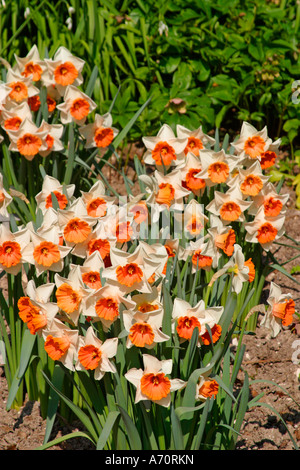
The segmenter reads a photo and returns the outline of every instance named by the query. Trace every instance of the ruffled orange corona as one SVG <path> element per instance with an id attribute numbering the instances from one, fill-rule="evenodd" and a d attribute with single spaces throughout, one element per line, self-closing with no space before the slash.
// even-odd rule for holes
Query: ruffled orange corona
<path id="1" fill-rule="evenodd" d="M 130 329 L 129 339 L 135 346 L 139 347 L 143 347 L 146 345 L 150 345 L 153 343 L 154 339 L 154 335 L 152 327 L 147 323 L 146 322 L 142 322 L 140 323 L 135 323 Z"/>
<path id="2" fill-rule="evenodd" d="M 80 243 L 86 240 L 91 231 L 91 229 L 88 223 L 83 220 L 79 218 L 75 217 L 68 222 L 64 229 L 64 237 L 66 241 L 73 243 Z"/>
<path id="3" fill-rule="evenodd" d="M 88 254 L 90 255 L 96 251 L 98 251 L 103 260 L 110 254 L 110 244 L 108 240 L 104 239 L 92 239 L 88 244 Z"/>
<path id="4" fill-rule="evenodd" d="M 271 151 L 266 151 L 261 154 L 261 159 L 260 161 L 261 167 L 263 170 L 271 167 L 275 164 L 277 156 L 275 152 Z"/>
<path id="5" fill-rule="evenodd" d="M 200 331 L 200 323 L 196 317 L 192 316 L 184 316 L 178 318 L 178 324 L 176 329 L 179 336 L 187 340 L 190 340 L 192 336 L 195 327 L 198 327 Z"/>
<path id="6" fill-rule="evenodd" d="M 70 113 L 71 115 L 74 119 L 79 121 L 87 117 L 90 111 L 90 105 L 88 101 L 82 98 L 78 98 L 73 101 L 73 102 L 70 108 Z"/>
<path id="7" fill-rule="evenodd" d="M 27 133 L 20 137 L 17 141 L 17 146 L 19 153 L 25 156 L 34 156 L 38 154 L 39 150 L 42 145 L 42 141 L 39 137 L 29 133 Z"/>
<path id="8" fill-rule="evenodd" d="M 51 113 L 55 110 L 56 106 L 56 102 L 52 97 L 48 95 L 46 100 L 47 102 L 48 112 Z"/>
<path id="9" fill-rule="evenodd" d="M 207 398 L 216 397 L 217 393 L 218 393 L 219 387 L 218 383 L 214 380 L 208 380 L 203 383 L 203 384 L 199 389 L 199 395 L 200 395 Z"/>
<path id="10" fill-rule="evenodd" d="M 28 89 L 26 85 L 22 82 L 17 82 L 12 82 L 8 84 L 8 85 L 12 90 L 9 95 L 10 98 L 15 101 L 19 103 L 28 98 Z"/>
<path id="11" fill-rule="evenodd" d="M 170 207 L 174 198 L 175 194 L 175 190 L 171 184 L 167 183 L 162 183 L 159 185 L 159 189 L 155 199 L 158 204 L 164 204 Z"/>
<path id="12" fill-rule="evenodd" d="M 103 128 L 99 127 L 101 128 L 97 128 L 94 134 L 94 140 L 98 148 L 104 148 L 109 146 L 113 140 L 114 138 L 114 134 L 113 129 L 109 128 Z"/>
<path id="13" fill-rule="evenodd" d="M 197 191 L 197 190 L 205 188 L 206 184 L 204 179 L 198 178 L 196 178 L 196 175 L 202 170 L 191 168 L 187 173 L 185 177 L 185 181 L 184 181 L 186 188 L 192 191 Z"/>
<path id="14" fill-rule="evenodd" d="M 102 217 L 106 215 L 107 210 L 107 206 L 106 201 L 102 198 L 98 197 L 88 202 L 86 207 L 88 215 L 91 217 Z"/>
<path id="15" fill-rule="evenodd" d="M 102 285 L 100 275 L 100 273 L 96 271 L 89 271 L 91 272 L 83 273 L 82 275 L 82 279 L 85 284 L 89 287 L 96 290 L 97 289 L 98 289 L 103 286 Z"/>
<path id="16" fill-rule="evenodd" d="M 207 331 L 202 335 L 201 336 L 202 341 L 204 345 L 208 345 L 211 344 L 211 338 L 212 337 L 213 344 L 214 343 L 216 343 L 219 339 L 221 335 L 222 331 L 222 327 L 218 324 L 215 324 L 211 329 L 211 337 L 210 336 L 209 332 Z"/>
<path id="17" fill-rule="evenodd" d="M 43 72 L 41 67 L 37 64 L 36 64 L 31 61 L 26 64 L 23 72 L 22 73 L 23 76 L 28 77 L 32 75 L 32 80 L 36 82 L 40 80 Z"/>
<path id="18" fill-rule="evenodd" d="M 269 222 L 266 222 L 259 227 L 256 237 L 257 237 L 259 243 L 264 244 L 270 242 L 272 242 L 276 237 L 278 232 L 276 228 Z"/>
<path id="19" fill-rule="evenodd" d="M 242 212 L 240 207 L 237 203 L 229 201 L 223 204 L 220 210 L 220 215 L 223 220 L 230 221 L 234 221 L 238 219 Z"/>
<path id="20" fill-rule="evenodd" d="M 170 380 L 166 377 L 164 373 L 160 373 L 156 374 L 152 373 L 148 373 L 143 375 L 141 379 L 141 392 L 145 395 L 151 400 L 156 401 L 166 397 L 170 393 L 171 385 Z"/>
<path id="21" fill-rule="evenodd" d="M 38 245 L 34 248 L 33 255 L 34 259 L 36 263 L 46 267 L 49 267 L 53 265 L 51 264 L 57 263 L 60 259 L 60 252 L 58 246 L 51 242 L 43 241 Z"/>
<path id="22" fill-rule="evenodd" d="M 81 346 L 78 352 L 78 358 L 80 362 L 86 370 L 95 370 L 98 366 L 101 360 L 101 356 L 102 354 L 100 349 L 93 345 L 91 345 Z"/>
<path id="23" fill-rule="evenodd" d="M 12 241 L 5 241 L 0 247 L 0 264 L 2 264 L 5 268 L 9 268 L 17 265 L 21 260 L 21 249 L 20 245 L 16 242 Z"/>
<path id="24" fill-rule="evenodd" d="M 264 210 L 265 216 L 270 217 L 275 217 L 279 215 L 282 209 L 283 205 L 281 201 L 274 198 L 275 197 L 270 197 L 264 201 Z"/>
<path id="25" fill-rule="evenodd" d="M 202 268 L 211 266 L 213 261 L 212 257 L 204 255 L 201 254 L 201 250 L 199 249 L 200 250 L 195 250 L 195 251 L 192 257 L 192 262 L 196 268 L 198 266 L 199 269 Z"/>
<path id="26" fill-rule="evenodd" d="M 166 142 L 158 142 L 152 152 L 152 157 L 156 164 L 158 165 L 169 166 L 172 162 L 173 161 L 177 159 L 174 148 L 171 146 Z"/>
<path id="27" fill-rule="evenodd" d="M 290 299 L 286 299 L 284 302 L 276 303 L 273 306 L 272 312 L 274 316 L 281 319 L 282 321 L 282 325 L 285 326 L 289 326 L 293 321 L 293 316 L 295 312 L 295 304 L 294 300 Z"/>
<path id="28" fill-rule="evenodd" d="M 78 72 L 75 66 L 70 62 L 66 62 L 57 66 L 54 72 L 54 78 L 56 83 L 63 86 L 72 85 L 75 80 L 78 76 Z"/>
<path id="29" fill-rule="evenodd" d="M 251 196 L 257 196 L 263 187 L 263 183 L 259 176 L 251 174 L 247 176 L 243 182 L 242 182 L 240 187 L 241 191 L 244 195 Z"/>
<path id="30" fill-rule="evenodd" d="M 224 162 L 221 161 L 213 163 L 208 167 L 208 175 L 209 177 L 212 182 L 217 184 L 224 183 L 227 179 L 229 175 L 229 166 Z"/>
<path id="31" fill-rule="evenodd" d="M 71 344 L 69 339 L 67 335 L 63 335 L 62 337 L 55 337 L 49 334 L 46 338 L 44 345 L 44 348 L 47 353 L 52 360 L 57 360 L 61 359 L 68 350 Z"/>
<path id="32" fill-rule="evenodd" d="M 246 141 L 244 145 L 244 149 L 246 154 L 249 155 L 250 158 L 254 159 L 260 156 L 264 150 L 265 144 L 265 142 L 263 138 L 259 136 L 250 136 Z"/>
<path id="33" fill-rule="evenodd" d="M 112 298 L 102 298 L 104 299 L 99 299 L 96 303 L 95 308 L 96 314 L 100 317 L 98 318 L 103 318 L 104 320 L 113 321 L 119 316 L 119 309 L 118 304 L 116 300 Z"/>
<path id="34" fill-rule="evenodd" d="M 199 150 L 203 149 L 204 147 L 202 142 L 201 139 L 191 136 L 188 138 L 188 142 L 184 150 L 185 155 L 190 152 L 194 154 L 195 156 L 199 156 Z"/>
<path id="35" fill-rule="evenodd" d="M 20 126 L 21 122 L 22 124 L 22 119 L 16 116 L 16 117 L 9 118 L 4 121 L 4 128 L 7 130 L 18 130 Z"/>
<path id="36" fill-rule="evenodd" d="M 143 272 L 139 266 L 135 263 L 129 263 L 124 266 L 118 266 L 116 269 L 117 280 L 123 285 L 130 287 L 137 283 L 141 282 L 143 278 Z"/>
<path id="37" fill-rule="evenodd" d="M 78 310 L 82 297 L 79 292 L 75 291 L 71 286 L 66 283 L 64 283 L 58 287 L 56 291 L 57 304 L 59 308 L 69 314 L 73 313 L 74 311 Z"/>
<path id="38" fill-rule="evenodd" d="M 223 234 L 220 234 L 216 235 L 215 239 L 215 243 L 216 247 L 222 250 L 228 257 L 232 256 L 234 249 L 234 245 L 236 242 L 236 238 L 235 233 L 233 229 L 230 229 L 227 233 Z"/>
<path id="39" fill-rule="evenodd" d="M 41 103 L 39 95 L 36 95 L 28 98 L 28 103 L 31 110 L 32 111 L 34 112 L 38 111 L 41 105 Z"/>
<path id="40" fill-rule="evenodd" d="M 59 207 L 59 209 L 64 210 L 68 203 L 67 197 L 63 194 L 58 191 L 53 191 L 53 192 L 56 197 Z M 52 197 L 51 192 L 46 198 L 46 203 L 45 205 L 46 209 L 53 207 L 52 201 Z"/>
<path id="41" fill-rule="evenodd" d="M 32 312 L 31 316 L 30 317 L 27 322 L 27 325 L 29 330 L 32 335 L 34 335 L 41 329 L 45 328 L 47 325 L 47 315 L 43 313 L 38 313 Z"/>

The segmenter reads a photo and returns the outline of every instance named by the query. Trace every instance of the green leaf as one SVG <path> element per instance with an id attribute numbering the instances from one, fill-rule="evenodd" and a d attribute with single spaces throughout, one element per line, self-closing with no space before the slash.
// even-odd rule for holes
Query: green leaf
<path id="1" fill-rule="evenodd" d="M 44 444 L 46 444 L 51 434 L 55 420 L 58 406 L 59 402 L 59 395 L 51 387 L 49 395 L 49 400 L 47 412 L 46 428 L 44 438 Z M 62 382 L 63 384 L 64 372 L 60 366 L 56 365 L 53 372 L 52 381 L 55 387 L 59 390 L 61 390 Z"/>
<path id="2" fill-rule="evenodd" d="M 74 432 L 55 439 L 35 449 L 36 450 L 45 450 L 49 448 L 59 444 L 66 441 L 67 440 L 72 438 L 76 438 L 81 437 L 86 438 L 92 442 L 94 444 L 95 444 L 93 440 L 89 435 L 83 432 L 77 431 L 79 432 Z"/>
<path id="3" fill-rule="evenodd" d="M 133 450 L 142 450 L 142 445 L 140 437 L 137 429 L 132 420 L 128 414 L 121 406 L 117 405 L 119 409 L 127 431 L 128 435 L 128 440 L 130 445 L 130 449 Z"/>
<path id="4" fill-rule="evenodd" d="M 171 427 L 174 444 L 176 450 L 184 450 L 184 443 L 182 431 L 179 418 L 178 417 L 174 409 L 174 405 L 171 405 Z"/>
<path id="5" fill-rule="evenodd" d="M 22 342 L 19 367 L 15 374 L 9 393 L 6 406 L 7 410 L 10 408 L 15 398 L 26 371 L 31 358 L 33 347 L 37 336 L 31 334 L 29 330 L 26 328 L 23 335 Z"/>
<path id="6" fill-rule="evenodd" d="M 103 449 L 106 444 L 111 432 L 113 427 L 117 421 L 118 417 L 120 416 L 120 412 L 118 411 L 113 411 L 108 414 L 108 415 L 104 426 L 97 442 L 97 447 L 96 445 L 97 450 L 103 450 Z"/>
<path id="7" fill-rule="evenodd" d="M 91 438 L 95 444 L 95 446 L 98 439 L 98 438 L 97 434 L 95 430 L 89 417 L 84 412 L 81 408 L 76 405 L 66 396 L 59 390 L 58 390 L 47 376 L 43 370 L 42 373 L 44 377 L 47 382 L 64 402 L 65 402 L 74 413 L 80 421 L 85 427 L 89 433 Z"/>

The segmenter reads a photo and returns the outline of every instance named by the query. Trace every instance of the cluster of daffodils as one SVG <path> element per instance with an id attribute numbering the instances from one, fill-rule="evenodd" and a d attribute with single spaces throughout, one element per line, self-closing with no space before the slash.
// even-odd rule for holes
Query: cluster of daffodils
<path id="1" fill-rule="evenodd" d="M 0 135 L 0 142 L 7 137 L 10 151 L 18 153 L 28 160 L 32 160 L 36 156 L 46 157 L 52 152 L 64 152 L 64 145 L 62 141 L 65 124 L 73 122 L 80 127 L 80 132 L 86 147 L 107 147 L 115 137 L 117 130 L 112 127 L 111 116 L 95 114 L 96 104 L 91 98 L 81 91 L 80 87 L 83 82 L 82 72 L 85 62 L 81 59 L 72 55 L 70 51 L 64 47 L 59 48 L 52 59 L 41 59 L 37 47 L 33 46 L 26 57 L 19 57 L 15 55 L 15 65 L 11 66 L 6 60 L 0 59 L 6 70 L 5 81 L 0 82 L 0 124 L 3 131 Z M 46 101 L 48 120 L 43 119 L 37 126 L 37 113 L 42 106 L 41 89 L 46 90 Z M 93 123 L 85 125 L 86 120 L 93 112 Z M 56 123 L 57 119 L 49 121 L 58 114 L 60 122 Z"/>
<path id="2" fill-rule="evenodd" d="M 266 129 L 258 131 L 248 123 L 244 123 L 238 140 L 232 142 L 230 152 L 213 150 L 215 141 L 200 128 L 191 130 L 179 125 L 175 132 L 167 125 L 163 125 L 157 135 L 142 138 L 146 149 L 143 160 L 153 173 L 139 175 L 144 191 L 137 195 L 118 199 L 107 195 L 105 185 L 98 179 L 85 193 L 71 184 L 65 185 L 51 176 L 45 176 L 40 192 L 35 196 L 37 211 L 43 215 L 40 225 L 30 222 L 13 232 L 4 224 L 0 227 L 0 267 L 11 275 L 24 272 L 24 264 L 33 268 L 35 279 L 28 279 L 26 291 L 18 301 L 19 315 L 31 332 L 43 338 L 46 352 L 54 361 L 61 361 L 68 370 L 94 370 L 94 378 L 99 381 L 104 374 L 117 372 L 114 361 L 119 341 L 125 341 L 126 348 L 135 348 L 141 359 L 141 367 L 128 370 L 124 376 L 136 389 L 135 401 L 148 400 L 169 407 L 172 391 L 184 389 L 186 382 L 172 375 L 173 361 L 157 357 L 158 346 L 176 337 L 183 348 L 188 345 L 196 327 L 198 331 L 197 348 L 204 348 L 219 341 L 222 333 L 221 322 L 224 306 L 208 306 L 202 298 L 192 305 L 179 297 L 173 299 L 172 324 L 168 335 L 164 329 L 164 312 L 162 285 L 172 263 L 191 260 L 191 277 L 201 270 L 210 273 L 211 284 L 219 275 L 227 273 L 232 276 L 232 290 L 239 295 L 244 284 L 253 282 L 257 274 L 252 258 L 245 259 L 242 246 L 236 242 L 241 226 L 245 231 L 245 244 L 258 244 L 267 252 L 283 234 L 288 195 L 278 195 L 264 170 L 274 164 L 280 141 L 271 142 Z M 10 148 L 30 160 L 37 154 L 45 156 L 55 149 L 60 150 L 64 123 L 75 122 L 87 147 L 108 147 L 118 131 L 112 127 L 111 115 L 95 116 L 93 122 L 85 122 L 97 105 L 80 91 L 83 62 L 61 47 L 53 59 L 41 61 L 34 46 L 25 59 L 16 58 L 15 69 L 8 68 L 5 84 L 1 84 L 0 93 L 1 124 L 10 141 Z M 268 309 L 262 321 L 276 335 L 281 327 L 291 324 L 295 306 L 291 297 L 282 295 L 278 286 L 272 284 Z M 60 112 L 61 124 L 48 125 L 45 121 L 36 129 L 30 113 L 39 106 L 39 89 L 33 82 L 42 83 L 47 89 L 48 110 L 50 114 L 56 107 Z M 207 375 L 199 376 L 195 394 L 197 401 L 218 394 L 218 383 Z M 0 175 L 0 211 L 7 214 L 12 197 L 5 189 Z M 167 225 L 156 231 L 156 239 L 151 237 L 153 227 L 158 227 L 162 219 L 172 212 L 174 233 L 165 230 Z M 121 334 L 113 335 L 116 324 Z M 204 194 L 211 196 L 206 205 Z"/>

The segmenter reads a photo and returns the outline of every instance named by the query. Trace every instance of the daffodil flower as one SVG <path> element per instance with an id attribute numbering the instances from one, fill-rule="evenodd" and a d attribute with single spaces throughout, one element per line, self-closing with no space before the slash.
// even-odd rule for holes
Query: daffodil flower
<path id="1" fill-rule="evenodd" d="M 105 148 L 109 146 L 112 142 L 119 132 L 116 128 L 112 127 L 112 117 L 110 113 L 107 113 L 104 115 L 95 114 L 94 122 L 86 125 L 79 128 L 79 132 L 86 141 L 85 144 L 85 148 L 95 148 L 93 147 L 101 148 Z"/>
<path id="2" fill-rule="evenodd" d="M 53 59 L 44 59 L 47 66 L 49 73 L 53 78 L 55 85 L 61 96 L 63 96 L 67 87 L 70 85 L 77 87 L 83 83 L 82 70 L 84 66 L 85 62 L 81 59 L 75 56 L 65 47 L 61 46 L 56 52 Z"/>
<path id="3" fill-rule="evenodd" d="M 206 210 L 210 212 L 215 215 L 219 216 L 224 224 L 225 225 L 235 221 L 245 222 L 245 217 L 244 213 L 251 205 L 253 201 L 247 201 L 243 199 L 243 196 L 240 190 L 237 186 L 233 186 L 224 193 L 217 191 L 214 192 L 214 199 L 206 206 Z"/>
<path id="4" fill-rule="evenodd" d="M 52 225 L 44 229 L 43 226 L 35 232 L 30 229 L 30 236 L 31 240 L 24 249 L 23 256 L 25 261 L 35 266 L 36 274 L 38 277 L 43 273 L 47 271 L 61 272 L 64 266 L 64 259 L 70 252 L 72 248 L 60 245 L 59 235 L 56 226 Z"/>
<path id="5" fill-rule="evenodd" d="M 217 272 L 213 276 L 209 284 L 210 287 L 217 278 L 226 273 L 230 274 L 232 278 L 232 288 L 235 293 L 238 294 L 241 292 L 244 282 L 249 282 L 250 276 L 249 278 L 250 267 L 246 264 L 245 259 L 241 246 L 235 243 L 233 254 L 228 262 Z"/>
<path id="6" fill-rule="evenodd" d="M 16 69 L 22 76 L 31 78 L 33 82 L 38 82 L 41 80 L 42 76 L 45 71 L 47 67 L 44 61 L 40 57 L 38 49 L 34 44 L 28 53 L 25 57 L 20 57 L 15 54 L 14 55 L 16 62 Z"/>
<path id="7" fill-rule="evenodd" d="M 0 226 L 0 265 L 2 269 L 6 272 L 10 274 L 16 275 L 21 271 L 23 263 L 27 262 L 24 258 L 24 252 L 26 248 L 30 242 L 30 233 L 27 227 L 21 229 L 15 232 L 11 232 L 9 228 L 3 222 Z"/>
<path id="8" fill-rule="evenodd" d="M 158 209 L 159 212 L 171 208 L 174 210 L 182 211 L 184 207 L 183 199 L 191 193 L 191 192 L 183 187 L 182 186 L 181 174 L 179 170 L 175 170 L 165 176 L 156 170 L 153 177 L 146 175 L 141 175 L 140 178 L 146 185 L 146 203 L 153 206 Z"/>
<path id="9" fill-rule="evenodd" d="M 260 325 L 270 330 L 272 336 L 275 337 L 278 335 L 282 328 L 290 325 L 293 321 L 293 316 L 295 312 L 295 303 L 290 293 L 284 294 L 279 286 L 273 282 L 271 282 L 269 295 L 267 301 L 269 306 L 267 310 L 260 323 Z"/>
<path id="10" fill-rule="evenodd" d="M 86 211 L 88 216 L 97 218 L 101 218 L 108 214 L 110 209 L 115 202 L 117 198 L 108 196 L 105 193 L 105 187 L 102 181 L 98 180 L 87 192 L 81 191 L 81 197 L 86 207 Z"/>
<path id="11" fill-rule="evenodd" d="M 201 269 L 206 270 L 210 270 L 217 265 L 218 253 L 214 246 L 209 234 L 206 235 L 198 238 L 194 241 L 190 239 L 189 243 L 184 246 L 179 245 L 178 258 L 186 261 L 190 255 L 191 258 L 192 266 L 192 273 L 195 273 L 196 271 Z"/>
<path id="12" fill-rule="evenodd" d="M 57 318 L 54 318 L 47 329 L 43 330 L 42 334 L 44 341 L 44 349 L 52 360 L 61 362 L 68 370 L 75 371 L 75 362 L 77 353 L 78 337 L 78 330 L 72 329 L 67 326 Z"/>
<path id="13" fill-rule="evenodd" d="M 21 123 L 17 130 L 6 130 L 10 140 L 9 150 L 14 152 L 18 152 L 22 155 L 28 160 L 31 161 L 39 152 L 47 150 L 47 145 L 46 141 L 47 131 L 38 128 L 32 121 L 27 118 L 25 118 Z"/>
<path id="14" fill-rule="evenodd" d="M 201 172 L 202 168 L 199 157 L 197 157 L 191 152 L 189 152 L 186 157 L 186 161 L 184 166 L 180 167 L 181 176 L 182 180 L 182 186 L 187 189 L 191 191 L 194 195 L 199 196 L 203 195 L 206 185 L 206 181 L 196 176 Z"/>
<path id="15" fill-rule="evenodd" d="M 102 287 L 102 282 L 100 272 L 105 267 L 104 262 L 100 255 L 99 251 L 94 251 L 91 255 L 87 256 L 83 264 L 78 266 L 80 270 L 84 284 L 89 288 L 93 290 L 97 290 Z M 70 264 L 71 269 L 75 268 L 78 265 L 74 264 Z"/>
<path id="16" fill-rule="evenodd" d="M 223 183 L 227 182 L 232 172 L 236 167 L 238 162 L 238 158 L 233 155 L 226 154 L 223 149 L 217 152 L 209 149 L 205 149 L 200 151 L 200 161 L 202 169 L 195 178 L 205 179 L 206 186 L 211 187 Z"/>
<path id="17" fill-rule="evenodd" d="M 32 84 L 32 79 L 29 77 L 27 78 L 10 68 L 7 73 L 6 78 L 6 85 L 10 88 L 10 92 L 8 96 L 8 100 L 19 104 L 20 103 L 27 100 L 32 97 L 39 94 L 39 89 Z"/>
<path id="18" fill-rule="evenodd" d="M 259 209 L 263 206 L 264 210 L 264 215 L 267 217 L 276 217 L 280 215 L 285 215 L 287 210 L 286 205 L 289 198 L 289 194 L 284 194 L 280 195 L 276 190 L 275 186 L 269 182 L 264 187 L 258 195 L 252 198 L 253 203 L 249 210 L 249 214 L 256 215 Z"/>
<path id="19" fill-rule="evenodd" d="M 271 217 L 267 217 L 265 214 L 265 207 L 261 206 L 258 210 L 253 221 L 245 223 L 245 228 L 246 232 L 245 241 L 252 243 L 258 243 L 265 249 L 263 250 L 269 251 L 274 242 L 281 238 L 285 231 L 284 223 L 285 221 L 285 215 L 279 213 L 279 215 Z"/>
<path id="20" fill-rule="evenodd" d="M 260 160 L 261 154 L 267 150 L 272 142 L 268 135 L 267 127 L 265 126 L 260 132 L 253 126 L 247 122 L 243 122 L 239 138 L 234 142 L 231 143 L 232 147 L 234 148 L 238 155 L 248 158 L 252 159 L 256 159 Z"/>
<path id="21" fill-rule="evenodd" d="M 169 407 L 171 402 L 171 392 L 183 389 L 186 385 L 186 383 L 180 379 L 171 379 L 167 376 L 172 372 L 173 363 L 172 360 L 163 360 L 161 361 L 155 357 L 150 355 L 144 354 L 143 357 L 144 369 L 131 368 L 125 375 L 125 378 L 136 387 L 135 404 L 142 400 L 149 400 L 164 407 Z"/>
<path id="22" fill-rule="evenodd" d="M 62 124 L 67 124 L 73 122 L 81 126 L 84 124 L 89 114 L 93 112 L 96 108 L 96 103 L 87 95 L 79 90 L 79 89 L 72 85 L 67 85 L 65 93 L 63 99 L 64 99 L 63 103 L 57 105 L 57 108 L 60 112 L 60 117 Z"/>
<path id="23" fill-rule="evenodd" d="M 69 208 L 64 210 L 58 209 L 58 222 L 63 234 L 63 237 L 65 241 L 67 246 L 72 246 L 73 248 L 76 244 L 84 242 L 88 237 L 92 231 L 93 226 L 97 223 L 97 219 L 85 215 L 86 211 L 85 207 L 81 199 L 76 199 Z"/>
<path id="24" fill-rule="evenodd" d="M 213 146 L 215 143 L 215 139 L 211 137 L 204 133 L 201 125 L 198 129 L 191 130 L 181 125 L 176 125 L 176 131 L 178 138 L 188 138 L 187 144 L 184 150 L 185 156 L 189 153 L 193 154 L 197 157 L 199 157 L 199 151 L 205 148 Z"/>
<path id="25" fill-rule="evenodd" d="M 181 343 L 191 339 L 195 328 L 198 328 L 199 334 L 197 344 L 199 348 L 204 343 L 209 344 L 210 340 L 207 325 L 210 327 L 214 343 L 218 340 L 222 331 L 221 327 L 218 323 L 220 319 L 224 309 L 223 307 L 206 307 L 205 303 L 202 299 L 193 307 L 186 301 L 179 298 L 175 298 L 173 306 L 172 317 L 172 328 L 173 334 L 177 334 Z"/>
<path id="26" fill-rule="evenodd" d="M 230 225 L 224 225 L 220 219 L 220 218 L 211 214 L 210 221 L 210 226 L 207 231 L 210 236 L 212 240 L 214 245 L 218 251 L 222 250 L 227 256 L 231 257 L 234 250 L 234 246 L 236 242 L 236 236 L 234 231 Z"/>
<path id="27" fill-rule="evenodd" d="M 171 338 L 161 331 L 164 312 L 160 310 L 149 311 L 148 313 L 137 311 L 136 312 L 125 310 L 123 313 L 124 328 L 128 333 L 126 345 L 127 349 L 133 346 L 140 347 L 144 347 L 148 349 L 153 349 L 157 343 L 165 342 Z"/>
<path id="28" fill-rule="evenodd" d="M 75 189 L 75 184 L 62 185 L 57 179 L 51 176 L 46 175 L 43 181 L 41 190 L 35 197 L 37 204 L 37 208 L 41 210 L 44 215 L 49 208 L 53 208 L 52 197 L 52 192 L 55 195 L 60 209 L 63 210 L 73 201 L 73 196 Z"/>
<path id="29" fill-rule="evenodd" d="M 117 354 L 118 338 L 110 338 L 102 342 L 96 335 L 93 330 L 93 327 L 89 327 L 86 332 L 86 336 L 79 336 L 77 350 L 77 358 L 75 366 L 75 369 L 80 371 L 89 370 L 94 371 L 94 380 L 101 380 L 106 372 L 115 373 L 117 370 L 115 364 L 110 360 Z"/>
<path id="30" fill-rule="evenodd" d="M 2 127 L 5 131 L 10 130 L 14 131 L 18 130 L 22 122 L 26 119 L 31 120 L 32 118 L 32 114 L 29 106 L 27 102 L 28 101 L 24 101 L 20 104 L 12 102 L 8 104 L 2 111 L 1 113 Z"/>
<path id="31" fill-rule="evenodd" d="M 118 285 L 114 285 L 106 282 L 104 286 L 89 294 L 85 300 L 85 307 L 82 313 L 84 316 L 90 318 L 92 322 L 96 322 L 101 321 L 104 331 L 107 331 L 114 322 L 119 319 L 122 306 L 129 311 L 135 307 L 135 303 L 129 298 L 127 298 L 125 293 Z"/>
<path id="32" fill-rule="evenodd" d="M 78 324 L 79 317 L 85 307 L 85 300 L 90 293 L 90 289 L 85 287 L 79 265 L 77 265 L 71 269 L 67 278 L 63 277 L 58 274 L 55 275 L 55 283 L 57 288 L 55 293 L 57 305 L 66 315 L 74 325 Z"/>
<path id="33" fill-rule="evenodd" d="M 196 394 L 195 396 L 196 400 L 202 401 L 203 402 L 213 397 L 215 398 L 218 393 L 219 389 L 219 385 L 217 381 L 214 379 L 209 377 L 209 372 L 207 373 L 201 374 L 198 380 L 196 387 Z"/>
<path id="34" fill-rule="evenodd" d="M 269 176 L 262 173 L 260 162 L 257 160 L 244 169 L 239 169 L 238 173 L 229 181 L 227 183 L 229 187 L 233 186 L 238 185 L 241 192 L 245 198 L 250 197 L 252 198 L 258 196 L 264 188 L 267 183 L 269 179 Z"/>
<path id="35" fill-rule="evenodd" d="M 54 151 L 58 152 L 64 150 L 64 147 L 61 139 L 64 129 L 62 124 L 49 124 L 43 120 L 39 128 L 40 131 L 45 131 L 47 132 L 45 140 L 47 145 L 47 150 L 40 150 L 39 153 L 42 157 L 47 157 L 50 153 Z"/>
<path id="36" fill-rule="evenodd" d="M 157 259 L 146 255 L 140 246 L 132 253 L 125 252 L 116 248 L 111 249 L 110 257 L 112 266 L 108 267 L 104 269 L 102 275 L 108 282 L 121 287 L 127 294 L 136 290 L 142 293 L 151 293 L 151 287 L 149 283 L 149 280 L 162 264 L 161 258 Z M 165 258 L 163 263 L 165 264 Z"/>
<path id="37" fill-rule="evenodd" d="M 143 158 L 146 164 L 155 165 L 161 171 L 168 169 L 172 166 L 176 166 L 184 161 L 184 150 L 188 141 L 187 137 L 180 138 L 175 136 L 174 132 L 168 124 L 164 124 L 161 128 L 156 136 L 150 136 L 141 138 L 146 148 L 146 152 Z"/>
<path id="38" fill-rule="evenodd" d="M 73 249 L 72 254 L 81 258 L 85 258 L 95 252 L 99 253 L 104 263 L 110 259 L 110 254 L 111 248 L 116 246 L 116 237 L 108 236 L 102 223 L 100 221 L 93 229 L 83 242 L 75 244 Z"/>

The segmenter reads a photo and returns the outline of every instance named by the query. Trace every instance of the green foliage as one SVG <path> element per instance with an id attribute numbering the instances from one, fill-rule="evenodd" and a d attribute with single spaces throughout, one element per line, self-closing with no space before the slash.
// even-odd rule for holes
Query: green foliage
<path id="1" fill-rule="evenodd" d="M 117 87 L 122 87 L 114 109 L 114 122 L 122 128 L 151 94 L 153 98 L 151 105 L 143 113 L 128 137 L 137 141 L 151 127 L 153 136 L 163 122 L 174 126 L 179 123 L 193 129 L 202 123 L 206 132 L 219 126 L 235 132 L 243 120 L 252 122 L 259 127 L 266 124 L 272 137 L 276 138 L 284 132 L 286 137 L 284 143 L 295 145 L 299 127 L 299 105 L 292 102 L 293 85 L 300 76 L 299 53 L 299 34 L 300 8 L 294 0 L 277 2 L 261 0 L 249 1 L 175 0 L 171 2 L 141 0 L 137 1 L 71 0 L 69 6 L 75 9 L 73 13 L 68 11 L 68 4 L 62 1 L 56 2 L 55 7 L 46 1 L 42 2 L 11 1 L 1 10 L 0 29 L 0 55 L 11 63 L 14 53 L 24 57 L 34 41 L 42 54 L 52 56 L 59 46 L 66 46 L 73 54 L 86 59 L 85 75 L 90 76 L 94 64 L 98 67 L 99 73 L 94 91 L 94 98 L 98 103 L 103 114 L 116 93 Z M 30 13 L 24 21 L 25 7 L 30 7 Z M 69 16 L 72 21 L 70 30 L 66 21 Z"/>

